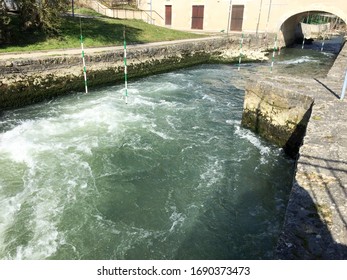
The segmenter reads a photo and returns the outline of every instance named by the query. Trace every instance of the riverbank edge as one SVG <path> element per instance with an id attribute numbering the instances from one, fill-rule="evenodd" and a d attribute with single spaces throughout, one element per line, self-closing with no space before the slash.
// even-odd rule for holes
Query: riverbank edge
<path id="1" fill-rule="evenodd" d="M 338 260 L 347 259 L 347 203 L 346 199 L 347 187 L 347 124 L 341 116 L 345 115 L 346 100 L 340 100 L 340 95 L 347 63 L 347 45 L 343 44 L 340 52 L 326 77 L 321 79 L 316 78 L 308 79 L 282 75 L 277 77 L 269 76 L 258 76 L 246 85 L 242 125 L 256 132 L 266 139 L 284 148 L 294 138 L 297 146 L 296 169 L 285 215 L 283 227 L 274 254 L 274 259 L 321 259 Z"/>
<path id="2" fill-rule="evenodd" d="M 81 51 L 76 49 L 74 53 L 56 50 L 56 54 L 35 53 L 29 57 L 24 54 L 22 58 L 18 53 L 12 58 L 6 54 L 6 59 L 0 59 L 0 110 L 7 110 L 33 104 L 71 93 L 84 91 L 84 82 Z M 179 41 L 137 45 L 131 45 L 127 47 L 127 54 L 128 76 L 129 81 L 145 76 L 167 72 L 204 63 L 237 63 L 240 55 L 240 35 L 231 35 Z M 124 64 L 123 60 L 124 52 L 123 47 L 115 47 L 114 49 L 105 51 L 92 49 L 85 49 L 87 80 L 89 90 L 99 86 L 110 85 L 124 82 Z M 274 35 L 270 35 L 266 40 L 257 38 L 252 33 L 244 36 L 242 47 L 242 62 L 267 60 L 268 42 L 272 42 Z"/>
<path id="3" fill-rule="evenodd" d="M 282 75 L 275 77 L 254 77 L 254 81 L 249 83 L 246 87 L 250 93 L 250 107 L 254 116 L 253 124 L 260 126 L 262 121 L 272 128 L 277 124 L 276 114 L 283 108 L 287 109 L 300 108 L 307 111 L 302 120 L 308 117 L 302 134 L 303 138 L 296 157 L 296 168 L 290 193 L 282 230 L 274 254 L 274 259 L 305 260 L 323 259 L 332 260 L 342 260 L 347 259 L 347 144 L 347 124 L 345 120 L 346 99 L 340 100 L 341 93 L 347 62 L 347 44 L 343 44 L 340 51 L 333 65 L 325 78 L 312 78 L 308 79 Z M 305 102 L 299 101 L 303 98 L 312 101 L 312 106 L 306 106 Z M 286 116 L 290 123 L 293 114 L 287 113 L 280 116 Z M 282 126 L 277 125 L 275 129 L 281 134 Z M 279 102 L 268 97 L 276 95 Z M 297 96 L 297 106 L 292 102 Z M 251 102 L 255 95 L 257 103 Z M 298 124 L 302 124 L 301 120 L 296 118 Z M 284 120 L 284 127 L 289 128 Z M 245 115 L 247 118 L 247 105 Z M 277 133 L 275 130 L 270 133 Z"/>

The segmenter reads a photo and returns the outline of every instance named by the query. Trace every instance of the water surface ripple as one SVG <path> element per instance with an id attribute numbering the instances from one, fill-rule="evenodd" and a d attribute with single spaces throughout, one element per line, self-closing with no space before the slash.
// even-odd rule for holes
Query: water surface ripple
<path id="1" fill-rule="evenodd" d="M 45 103 L 4 113 L 0 126 L 0 259 L 270 259 L 282 224 L 293 175 L 293 162 L 285 158 L 280 149 L 270 145 L 251 132 L 240 127 L 244 92 L 243 87 L 245 76 L 232 65 L 203 65 L 197 67 L 145 78 L 129 84 L 129 101 L 127 106 L 122 98 L 122 86 L 102 88 L 87 95 L 79 93 Z M 301 60 L 290 60 L 281 62 L 283 68 L 309 60 L 306 53 Z M 243 65 L 250 74 L 254 69 L 254 65 Z M 269 65 L 258 65 L 264 69 Z"/>

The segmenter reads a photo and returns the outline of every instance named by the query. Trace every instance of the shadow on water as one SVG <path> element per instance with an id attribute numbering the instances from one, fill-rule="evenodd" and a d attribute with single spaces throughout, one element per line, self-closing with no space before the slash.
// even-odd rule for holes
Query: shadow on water
<path id="1" fill-rule="evenodd" d="M 312 172 L 304 172 L 299 174 L 301 177 L 301 182 L 305 183 L 305 187 L 301 186 L 298 181 L 295 181 L 291 194 L 287 209 L 283 232 L 279 239 L 275 257 L 279 259 L 314 259 L 343 260 L 347 259 L 347 246 L 340 243 L 342 241 L 346 244 L 346 233 L 347 225 L 346 218 L 342 213 L 343 204 L 347 197 L 346 189 L 341 180 L 341 176 L 346 176 L 347 172 L 347 162 L 336 160 L 330 160 L 318 157 L 306 156 L 302 156 L 301 163 Z M 321 191 L 327 198 L 325 201 L 317 203 L 316 192 Z M 334 238 L 331 232 L 330 228 L 334 229 Z M 329 177 L 322 174 L 327 172 L 329 173 Z M 336 235 L 340 240 L 336 240 Z"/>
<path id="2" fill-rule="evenodd" d="M 270 217 L 256 211 L 248 211 L 251 209 L 255 210 L 260 207 L 276 207 L 274 202 L 269 205 L 259 204 L 259 200 L 266 200 L 266 194 L 263 190 L 247 191 L 240 196 L 234 205 L 233 202 L 227 203 L 227 196 L 218 199 L 218 194 L 207 203 L 209 205 L 199 218 L 180 246 L 176 253 L 175 259 L 303 259 L 315 259 L 340 260 L 347 259 L 347 246 L 337 243 L 333 237 L 328 227 L 330 213 L 320 205 L 315 204 L 310 194 L 295 181 L 288 205 L 283 230 L 280 225 L 275 225 Z M 208 252 L 206 250 L 206 244 L 213 249 Z M 278 211 L 278 215 L 282 215 L 282 222 L 285 213 Z M 204 241 L 204 247 L 195 240 Z M 341 215 L 340 217 L 346 228 L 346 222 Z M 220 233 L 228 231 L 226 235 Z"/>
<path id="3" fill-rule="evenodd" d="M 261 175 L 265 170 L 259 170 L 259 179 L 250 189 L 247 185 L 244 192 L 237 196 L 233 196 L 233 186 L 231 181 L 225 185 L 222 190 L 216 190 L 211 198 L 205 204 L 205 209 L 196 220 L 195 224 L 187 234 L 185 239 L 181 244 L 176 253 L 175 259 L 272 259 L 274 251 L 284 218 L 285 209 L 290 187 L 290 183 L 294 165 L 290 164 L 288 174 L 284 176 L 280 176 L 278 170 L 275 170 L 267 176 L 279 178 L 277 182 L 280 181 L 279 177 L 284 178 L 284 184 L 288 183 L 284 194 L 279 195 L 279 186 L 274 183 L 269 183 L 265 184 Z M 246 184 L 252 184 L 250 180 L 245 180 Z M 245 175 L 250 171 L 246 170 L 244 175 Z M 206 251 L 206 247 L 211 249 Z"/>

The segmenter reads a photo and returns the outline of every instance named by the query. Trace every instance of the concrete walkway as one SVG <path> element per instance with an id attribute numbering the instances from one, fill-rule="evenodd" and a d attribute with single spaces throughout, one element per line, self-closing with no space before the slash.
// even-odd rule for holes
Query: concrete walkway
<path id="1" fill-rule="evenodd" d="M 0 53 L 0 60 L 5 60 L 28 59 L 39 58 L 53 56 L 62 56 L 81 55 L 81 48 L 76 48 L 74 49 L 59 49 L 43 51 L 37 51 L 16 53 L 10 52 L 12 53 Z M 163 46 L 168 45 L 183 44 L 189 42 L 207 41 L 211 41 L 224 36 L 210 36 L 212 37 L 207 37 L 191 39 L 176 40 L 160 42 L 156 42 L 144 44 L 132 44 L 127 46 L 127 49 L 131 50 L 133 48 L 137 48 L 141 47 L 144 48 L 148 48 L 156 46 Z M 89 48 L 85 46 L 85 51 L 86 55 L 91 54 L 121 50 L 123 49 L 123 45 L 119 46 L 97 47 Z"/>
<path id="2" fill-rule="evenodd" d="M 320 79 L 295 80 L 291 77 L 281 77 L 289 87 L 297 86 L 299 92 L 314 98 L 314 104 L 303 145 L 300 149 L 294 185 L 290 195 L 283 232 L 278 244 L 276 257 L 282 259 L 347 259 L 347 117 L 347 97 L 343 101 L 339 99 L 347 66 L 347 43 L 343 48 L 326 78 Z"/>

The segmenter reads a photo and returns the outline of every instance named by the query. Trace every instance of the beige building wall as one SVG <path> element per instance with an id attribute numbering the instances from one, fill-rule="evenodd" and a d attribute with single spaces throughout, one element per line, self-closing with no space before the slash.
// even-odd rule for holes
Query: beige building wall
<path id="1" fill-rule="evenodd" d="M 230 25 L 229 18 L 230 5 L 244 5 L 244 10 L 242 31 L 264 33 L 268 32 L 281 34 L 281 27 L 288 32 L 292 32 L 298 21 L 310 12 L 324 12 L 331 13 L 336 15 L 346 22 L 347 20 L 347 0 L 251 0 L 157 0 L 137 0 L 140 9 L 146 10 L 150 12 L 150 3 L 152 3 L 152 11 L 153 23 L 161 26 L 165 26 L 165 5 L 172 5 L 172 24 L 168 27 L 181 30 L 213 32 L 219 32 L 223 30 L 227 32 Z M 204 9 L 203 30 L 192 29 L 192 5 L 203 5 Z M 282 26 L 285 21 L 288 26 Z M 291 18 L 294 14 L 299 16 Z"/>

